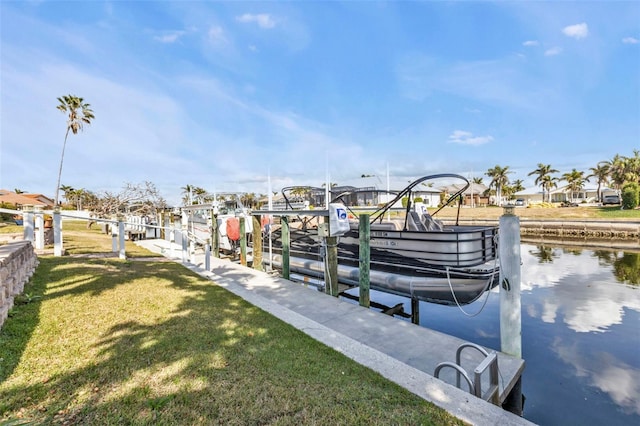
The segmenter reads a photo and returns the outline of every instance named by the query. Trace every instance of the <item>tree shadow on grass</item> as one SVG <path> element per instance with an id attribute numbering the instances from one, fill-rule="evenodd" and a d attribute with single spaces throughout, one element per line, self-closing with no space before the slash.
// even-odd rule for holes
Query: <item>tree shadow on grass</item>
<path id="1" fill-rule="evenodd" d="M 44 301 L 42 324 L 61 311 L 66 313 L 53 322 L 66 320 L 63 336 L 41 334 L 42 342 L 24 342 L 33 345 L 4 385 L 0 383 L 0 417 L 22 417 L 43 424 L 231 424 L 370 423 L 373 418 L 381 423 L 426 423 L 434 419 L 431 406 L 381 377 L 223 289 L 176 264 L 96 260 L 86 261 L 84 266 L 65 265 L 56 259 L 43 259 L 39 273 L 51 282 Z M 105 266 L 112 272 L 100 275 L 96 271 Z M 65 283 L 63 276 L 81 277 Z M 46 350 L 55 341 L 55 350 Z"/>

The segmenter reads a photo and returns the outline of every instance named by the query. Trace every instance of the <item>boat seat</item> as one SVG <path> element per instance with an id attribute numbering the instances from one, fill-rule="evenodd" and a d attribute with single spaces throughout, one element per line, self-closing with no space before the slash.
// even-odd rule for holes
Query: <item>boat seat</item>
<path id="1" fill-rule="evenodd" d="M 442 222 L 438 220 L 433 218 L 430 214 L 426 213 L 422 213 L 422 222 L 424 225 L 427 231 L 443 231 L 443 226 Z"/>
<path id="2" fill-rule="evenodd" d="M 382 223 L 375 223 L 370 225 L 370 230 L 379 230 L 383 231 L 387 230 L 394 231 L 398 230 L 397 226 L 395 222 L 384 222 Z"/>
<path id="3" fill-rule="evenodd" d="M 428 230 L 425 226 L 421 221 L 418 213 L 414 211 L 409 211 L 407 218 L 407 229 L 410 231 L 426 232 Z"/>

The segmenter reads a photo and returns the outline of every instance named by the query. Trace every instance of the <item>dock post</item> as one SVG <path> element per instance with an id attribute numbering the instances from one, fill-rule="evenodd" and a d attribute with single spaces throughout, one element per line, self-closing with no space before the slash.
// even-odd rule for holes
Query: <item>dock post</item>
<path id="1" fill-rule="evenodd" d="M 53 212 L 53 221 L 54 243 L 54 256 L 62 256 L 62 240 L 61 225 L 61 221 L 60 208 L 56 205 Z"/>
<path id="2" fill-rule="evenodd" d="M 419 300 L 415 297 L 411 296 L 411 323 L 419 325 L 420 321 L 419 304 Z"/>
<path id="3" fill-rule="evenodd" d="M 326 249 L 325 271 L 326 283 L 330 284 L 325 286 L 325 293 L 336 297 L 339 295 L 338 272 L 337 264 L 338 266 L 337 249 L 337 237 L 331 236 L 330 221 L 328 216 L 326 216 L 325 221 L 327 228 L 328 235 L 325 239 Z"/>
<path id="4" fill-rule="evenodd" d="M 188 246 L 188 213 L 183 209 L 181 216 L 181 237 L 182 259 L 182 263 L 187 263 L 189 259 Z"/>
<path id="5" fill-rule="evenodd" d="M 252 217 L 253 225 L 253 234 L 252 263 L 253 268 L 257 270 L 262 271 L 263 270 L 262 261 L 262 238 L 261 219 L 261 215 L 256 215 Z"/>
<path id="6" fill-rule="evenodd" d="M 370 223 L 369 214 L 361 214 L 359 217 L 359 305 L 369 308 L 370 304 Z"/>
<path id="7" fill-rule="evenodd" d="M 35 249 L 44 249 L 44 215 L 42 206 L 34 206 L 35 224 Z"/>
<path id="8" fill-rule="evenodd" d="M 218 229 L 217 214 L 212 214 L 211 234 L 213 250 L 213 256 L 217 258 L 221 257 L 220 256 L 219 251 L 220 253 L 219 246 L 219 234 Z"/>
<path id="9" fill-rule="evenodd" d="M 247 248 L 246 225 L 246 221 L 245 217 L 239 217 L 240 229 L 240 261 L 241 265 L 246 266 L 247 264 Z"/>
<path id="10" fill-rule="evenodd" d="M 117 254 L 118 250 L 118 241 L 117 237 L 118 233 L 117 222 L 117 218 L 113 216 L 112 217 L 115 221 L 107 223 L 109 224 L 109 225 L 112 238 L 112 252 Z"/>
<path id="11" fill-rule="evenodd" d="M 290 278 L 290 231 L 287 216 L 281 216 L 281 228 L 282 250 L 282 272 L 283 278 L 288 279 Z"/>
<path id="12" fill-rule="evenodd" d="M 24 236 L 25 240 L 29 241 L 34 243 L 34 222 L 33 205 L 27 205 L 24 209 L 23 214 L 23 218 Z"/>
<path id="13" fill-rule="evenodd" d="M 120 216 L 118 219 L 118 229 L 119 251 L 119 258 L 122 259 L 126 259 L 125 246 L 125 225 Z"/>
<path id="14" fill-rule="evenodd" d="M 500 217 L 499 224 L 500 237 L 499 241 L 500 275 L 500 321 L 501 351 L 515 357 L 522 358 L 521 309 L 521 281 L 520 224 L 519 219 L 514 213 L 514 207 L 508 205 L 504 210 L 504 214 Z M 521 376 L 504 403 L 504 408 L 520 416 L 523 412 Z"/>
<path id="15" fill-rule="evenodd" d="M 211 246 L 209 242 L 208 241 L 205 245 L 205 269 L 206 271 L 210 271 L 211 269 L 210 264 L 211 250 Z"/>
<path id="16" fill-rule="evenodd" d="M 500 238 L 499 243 L 499 256 L 501 265 L 500 272 L 500 311 L 501 351 L 510 355 L 520 358 L 522 357 L 521 346 L 521 296 L 520 292 L 521 282 L 521 276 L 520 265 L 521 261 L 520 248 L 520 229 L 519 218 L 513 213 L 513 207 L 505 207 L 504 212 L 499 221 Z"/>

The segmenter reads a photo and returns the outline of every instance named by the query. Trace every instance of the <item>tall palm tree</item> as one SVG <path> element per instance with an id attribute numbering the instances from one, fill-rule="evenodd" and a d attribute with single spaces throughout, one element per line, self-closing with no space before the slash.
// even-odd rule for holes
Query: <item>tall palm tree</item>
<path id="1" fill-rule="evenodd" d="M 498 165 L 494 167 L 489 169 L 485 174 L 492 179 L 489 186 L 491 187 L 495 187 L 496 191 L 496 195 L 499 207 L 502 204 L 502 187 L 508 184 L 509 180 L 507 175 L 512 172 L 508 170 L 509 166 L 502 167 Z"/>
<path id="2" fill-rule="evenodd" d="M 521 179 L 516 179 L 512 184 L 513 189 L 514 193 L 517 192 L 521 191 L 525 189 L 523 185 L 523 180 Z"/>
<path id="3" fill-rule="evenodd" d="M 575 168 L 570 172 L 562 174 L 562 179 L 566 181 L 571 191 L 571 197 L 572 201 L 575 200 L 575 193 L 579 191 L 583 188 L 586 181 L 589 179 L 585 177 L 583 171 L 579 171 Z"/>
<path id="4" fill-rule="evenodd" d="M 57 98 L 59 104 L 56 108 L 68 115 L 67 126 L 62 152 L 61 159 L 57 181 L 55 196 L 55 206 L 58 206 L 58 199 L 60 187 L 60 182 L 66 145 L 67 139 L 70 131 L 74 134 L 83 129 L 85 124 L 90 125 L 95 116 L 88 103 L 85 103 L 83 98 L 72 95 L 68 95 Z"/>
<path id="5" fill-rule="evenodd" d="M 589 178 L 594 176 L 597 180 L 597 189 L 598 201 L 602 203 L 602 195 L 601 190 L 602 184 L 606 184 L 608 182 L 609 174 L 609 164 L 606 162 L 600 162 L 594 167 L 590 168 L 592 173 L 586 177 Z"/>
<path id="6" fill-rule="evenodd" d="M 550 188 L 548 185 L 554 180 L 547 177 L 554 173 L 558 173 L 558 170 L 552 168 L 551 165 L 547 165 L 540 163 L 537 166 L 538 168 L 527 175 L 529 176 L 534 175 L 538 175 L 535 180 L 535 184 L 541 186 L 543 190 L 543 203 L 545 200 L 545 188 L 547 188 L 547 201 L 550 201 Z M 545 183 L 547 184 L 545 187 Z"/>
<path id="7" fill-rule="evenodd" d="M 544 195 L 545 190 L 546 191 L 548 200 L 546 201 L 550 202 L 550 190 L 557 187 L 558 178 L 547 174 L 542 177 L 541 188 L 542 186 L 543 192 L 543 197 Z"/>
<path id="8" fill-rule="evenodd" d="M 74 189 L 72 186 L 68 185 L 61 185 L 60 188 L 63 192 L 63 197 L 65 198 L 65 202 L 68 203 L 71 197 L 74 190 Z"/>
<path id="9" fill-rule="evenodd" d="M 192 200 L 193 192 L 195 186 L 188 184 L 183 187 L 179 188 L 182 190 L 182 196 L 183 194 L 182 201 L 183 205 L 188 205 L 192 204 Z"/>
<path id="10" fill-rule="evenodd" d="M 200 187 L 193 187 L 193 193 L 195 197 L 194 202 L 194 204 L 200 204 L 204 203 L 204 200 L 207 194 L 207 192 L 204 188 Z"/>

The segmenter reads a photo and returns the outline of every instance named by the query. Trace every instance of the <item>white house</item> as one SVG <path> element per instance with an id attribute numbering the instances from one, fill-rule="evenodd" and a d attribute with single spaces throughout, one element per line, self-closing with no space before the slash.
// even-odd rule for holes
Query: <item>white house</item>
<path id="1" fill-rule="evenodd" d="M 597 186 L 590 185 L 583 188 L 578 191 L 571 191 L 568 185 L 552 189 L 549 194 L 543 194 L 541 187 L 536 187 L 528 188 L 515 194 L 516 199 L 524 199 L 526 205 L 542 203 L 543 199 L 547 201 L 547 195 L 550 195 L 550 202 L 557 203 L 569 202 L 578 204 L 589 203 L 598 203 L 598 197 Z M 616 193 L 607 187 L 601 187 L 601 194 L 612 193 Z"/>

